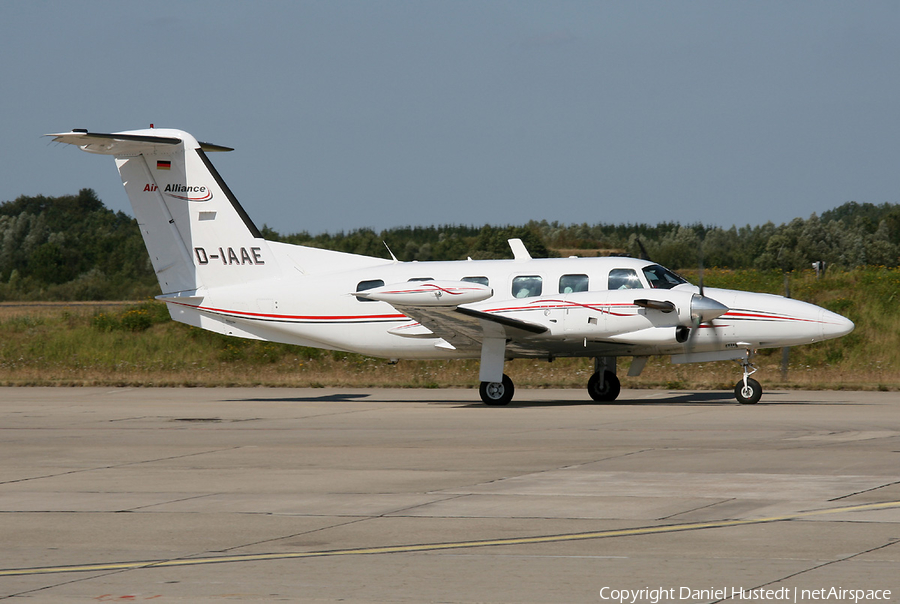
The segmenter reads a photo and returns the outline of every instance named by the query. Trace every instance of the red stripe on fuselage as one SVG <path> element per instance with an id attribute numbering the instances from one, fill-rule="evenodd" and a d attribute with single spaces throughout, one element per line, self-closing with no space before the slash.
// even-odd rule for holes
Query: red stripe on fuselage
<path id="1" fill-rule="evenodd" d="M 752 311 L 730 311 L 721 316 L 740 320 L 743 319 L 777 321 L 796 322 L 804 322 L 821 323 L 821 321 L 811 319 L 796 317 L 792 317 L 781 315 L 768 314 Z"/>
<path id="2" fill-rule="evenodd" d="M 256 313 L 244 311 L 230 310 L 201 306 L 197 306 L 179 302 L 171 301 L 166 302 L 180 305 L 206 312 L 252 318 L 289 321 L 320 321 L 324 322 L 335 321 L 347 321 L 354 320 L 358 321 L 375 320 L 383 321 L 386 320 L 409 320 L 408 316 L 401 314 L 363 315 L 284 315 L 264 313 Z"/>

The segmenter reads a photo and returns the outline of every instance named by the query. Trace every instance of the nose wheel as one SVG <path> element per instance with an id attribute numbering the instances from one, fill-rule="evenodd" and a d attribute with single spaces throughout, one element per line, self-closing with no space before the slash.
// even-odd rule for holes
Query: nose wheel
<path id="1" fill-rule="evenodd" d="M 743 379 L 737 383 L 734 389 L 735 396 L 738 402 L 742 404 L 756 404 L 760 399 L 762 395 L 762 388 L 759 382 L 749 377 L 757 371 L 757 367 L 750 363 L 749 358 L 741 360 L 743 372 Z"/>
<path id="2" fill-rule="evenodd" d="M 756 404 L 760 399 L 762 395 L 762 389 L 760 383 L 754 379 L 748 378 L 745 385 L 743 380 L 737 383 L 734 390 L 735 397 L 740 404 Z"/>

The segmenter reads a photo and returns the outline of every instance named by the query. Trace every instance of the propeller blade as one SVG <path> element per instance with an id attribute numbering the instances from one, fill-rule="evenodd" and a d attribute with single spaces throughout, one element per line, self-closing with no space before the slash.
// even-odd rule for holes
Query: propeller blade
<path id="1" fill-rule="evenodd" d="M 696 338 L 701 325 L 705 323 L 709 325 L 712 329 L 712 337 L 714 342 L 718 345 L 718 334 L 712 321 L 717 318 L 728 312 L 729 308 L 715 300 L 707 297 L 701 294 L 693 294 L 691 304 L 691 327 L 686 339 L 686 347 L 689 352 L 693 352 L 696 345 Z"/>
<path id="2" fill-rule="evenodd" d="M 702 249 L 701 247 L 699 258 L 699 283 L 700 297 L 704 296 L 704 265 Z"/>

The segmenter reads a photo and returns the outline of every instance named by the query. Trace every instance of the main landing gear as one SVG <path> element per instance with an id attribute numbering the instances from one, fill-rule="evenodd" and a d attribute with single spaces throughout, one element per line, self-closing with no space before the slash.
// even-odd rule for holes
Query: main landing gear
<path id="1" fill-rule="evenodd" d="M 619 396 L 621 388 L 620 381 L 615 372 L 616 362 L 615 357 L 602 357 L 594 359 L 594 371 L 589 380 L 587 386 L 588 393 L 595 402 L 612 402 Z M 512 400 L 515 389 L 512 380 L 504 373 L 500 382 L 492 382 L 484 381 L 480 383 L 479 394 L 484 404 L 490 406 L 505 406 Z"/>
<path id="2" fill-rule="evenodd" d="M 619 396 L 621 388 L 620 382 L 616 374 L 616 367 L 617 361 L 616 357 L 594 357 L 594 371 L 589 380 L 587 386 L 588 393 L 593 400 L 597 402 L 612 402 Z"/>
<path id="3" fill-rule="evenodd" d="M 481 398 L 485 405 L 492 406 L 504 406 L 508 404 L 513 397 L 515 388 L 511 379 L 504 373 L 501 382 L 481 382 L 479 390 Z"/>
<path id="4" fill-rule="evenodd" d="M 621 388 L 619 379 L 612 371 L 599 371 L 592 374 L 588 382 L 587 389 L 592 399 L 597 402 L 612 402 L 618 397 Z"/>

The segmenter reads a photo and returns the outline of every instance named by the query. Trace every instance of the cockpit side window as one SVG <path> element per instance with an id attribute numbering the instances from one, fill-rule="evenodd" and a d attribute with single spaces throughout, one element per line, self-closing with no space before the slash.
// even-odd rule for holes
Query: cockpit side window
<path id="1" fill-rule="evenodd" d="M 608 289 L 612 290 L 625 289 L 643 289 L 644 287 L 638 276 L 637 272 L 633 269 L 612 269 L 609 274 L 608 281 Z"/>
<path id="2" fill-rule="evenodd" d="M 681 284 L 687 283 L 687 281 L 678 275 L 667 269 L 659 265 L 650 265 L 643 268 L 642 270 L 651 287 L 655 289 L 670 289 Z"/>

